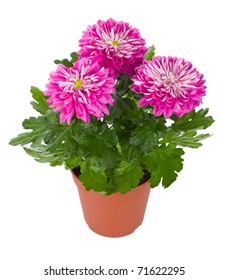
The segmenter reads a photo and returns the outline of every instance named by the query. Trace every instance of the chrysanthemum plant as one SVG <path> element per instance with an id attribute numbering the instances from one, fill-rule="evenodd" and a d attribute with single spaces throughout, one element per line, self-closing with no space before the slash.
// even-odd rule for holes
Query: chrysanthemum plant
<path id="1" fill-rule="evenodd" d="M 201 104 L 206 91 L 205 81 L 202 75 L 190 63 L 181 58 L 155 56 L 155 50 L 154 46 L 146 48 L 144 40 L 137 29 L 122 21 L 118 22 L 110 19 L 88 27 L 79 41 L 79 51 L 71 53 L 71 59 L 56 60 L 57 69 L 51 73 L 45 92 L 33 86 L 31 92 L 34 100 L 30 103 L 40 115 L 36 117 L 31 117 L 23 121 L 23 128 L 30 131 L 21 134 L 10 141 L 10 145 L 22 145 L 26 153 L 33 157 L 39 162 L 48 163 L 52 166 L 65 165 L 65 169 L 72 169 L 83 183 L 86 189 L 105 193 L 109 195 L 116 192 L 125 193 L 136 187 L 144 180 L 150 179 L 151 187 L 156 187 L 161 183 L 166 189 L 177 179 L 177 173 L 181 171 L 183 166 L 184 147 L 197 148 L 201 146 L 201 141 L 210 135 L 197 132 L 208 128 L 213 122 L 213 118 L 208 115 L 208 109 L 194 109 Z"/>

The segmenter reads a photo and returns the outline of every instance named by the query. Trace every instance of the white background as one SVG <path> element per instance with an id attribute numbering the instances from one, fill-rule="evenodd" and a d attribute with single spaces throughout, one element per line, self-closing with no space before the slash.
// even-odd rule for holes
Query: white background
<path id="1" fill-rule="evenodd" d="M 0 54 L 0 89 L 1 93 L 0 106 L 1 121 L 0 168 L 1 191 L 0 196 L 1 234 L 0 243 L 0 278 L 6 280 L 19 279 L 23 280 L 62 279 L 93 279 L 93 277 L 49 277 L 43 275 L 44 269 L 50 266 L 58 268 L 64 266 L 75 268 L 89 267 L 94 268 L 101 264 L 104 268 L 123 268 L 134 269 L 138 266 L 186 266 L 186 275 L 181 277 L 164 277 L 137 276 L 137 273 L 123 277 L 102 277 L 102 279 L 184 279 L 188 280 L 207 279 L 227 280 L 227 254 L 228 250 L 227 237 L 228 192 L 227 173 L 227 85 L 228 77 L 227 10 L 225 0 L 209 1 L 192 0 L 188 1 L 133 1 L 91 1 L 50 0 L 44 1 L 9 0 L 0 2 L 1 49 Z M 9 146 L 8 143 L 11 138 L 22 132 L 21 122 L 25 118 L 35 114 L 30 105 L 31 98 L 29 90 L 31 85 L 44 89 L 50 72 L 55 69 L 54 59 L 68 57 L 71 52 L 78 50 L 78 42 L 87 26 L 93 24 L 99 19 L 105 20 L 110 17 L 129 22 L 140 30 L 142 36 L 146 39 L 147 45 L 156 44 L 156 55 L 172 55 L 190 60 L 197 69 L 204 74 L 207 81 L 207 95 L 204 99 L 203 107 L 210 107 L 210 112 L 216 121 L 209 131 L 214 136 L 204 142 L 204 146 L 198 150 L 186 150 L 184 169 L 177 180 L 169 189 L 157 188 L 151 191 L 148 207 L 143 225 L 130 236 L 114 239 L 102 237 L 89 230 L 83 219 L 78 195 L 69 171 L 65 171 L 63 167 L 50 167 L 46 164 L 40 164 L 25 154 L 22 148 Z"/>

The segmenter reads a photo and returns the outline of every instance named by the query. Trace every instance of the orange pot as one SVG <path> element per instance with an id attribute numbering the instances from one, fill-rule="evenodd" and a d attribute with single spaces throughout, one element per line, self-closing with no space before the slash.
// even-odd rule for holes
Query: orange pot
<path id="1" fill-rule="evenodd" d="M 127 235 L 132 233 L 137 228 L 142 224 L 147 203 L 150 191 L 150 187 L 148 181 L 127 193 L 125 194 L 115 193 L 109 196 L 104 195 L 96 192 L 92 190 L 87 192 L 84 187 L 75 174 L 71 171 L 74 181 L 77 185 L 85 221 L 86 221 L 91 230 L 98 234 L 109 237 L 119 237 Z"/>

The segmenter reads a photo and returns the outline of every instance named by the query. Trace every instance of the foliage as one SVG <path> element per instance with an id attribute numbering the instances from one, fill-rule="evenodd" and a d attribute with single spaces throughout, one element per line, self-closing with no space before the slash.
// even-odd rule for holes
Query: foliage
<path id="1" fill-rule="evenodd" d="M 197 148 L 202 145 L 201 141 L 209 136 L 209 134 L 198 134 L 198 131 L 208 128 L 213 122 L 212 117 L 208 116 L 208 109 L 195 110 L 181 117 L 171 117 L 171 124 L 167 124 L 167 120 L 163 116 L 155 117 L 151 108 L 137 106 L 139 97 L 129 87 L 131 83 L 130 78 L 122 74 L 117 79 L 115 98 L 114 106 L 109 108 L 110 114 L 99 121 L 93 116 L 90 123 L 86 123 L 78 119 L 74 118 L 70 125 L 59 122 L 59 113 L 55 113 L 48 105 L 42 91 L 35 87 L 31 87 L 31 93 L 34 100 L 30 103 L 39 114 L 39 117 L 31 117 L 23 121 L 22 126 L 27 131 L 10 140 L 11 145 L 21 145 L 27 154 L 34 157 L 36 161 L 43 163 L 50 163 L 51 166 L 64 165 L 67 170 L 80 166 L 81 173 L 80 178 L 87 190 L 93 189 L 98 192 L 104 192 L 109 195 L 115 192 L 125 193 L 136 187 L 146 170 L 152 174 L 150 182 L 152 187 L 156 187 L 161 182 L 166 189 L 177 179 L 177 173 L 183 169 L 183 147 Z M 61 63 L 70 68 L 79 56 L 75 53 L 71 53 L 71 60 L 56 60 L 55 63 Z M 154 54 L 154 45 L 146 53 L 146 59 L 150 59 Z"/>

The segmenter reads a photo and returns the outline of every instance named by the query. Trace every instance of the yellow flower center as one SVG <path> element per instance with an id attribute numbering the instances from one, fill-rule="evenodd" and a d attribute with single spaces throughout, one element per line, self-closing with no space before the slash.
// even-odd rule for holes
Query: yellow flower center
<path id="1" fill-rule="evenodd" d="M 83 82 L 82 80 L 76 80 L 74 83 L 74 88 L 78 89 L 82 86 Z"/>
<path id="2" fill-rule="evenodd" d="M 115 40 L 113 40 L 112 43 L 113 46 L 119 46 L 119 43 Z"/>

